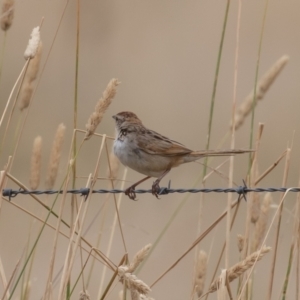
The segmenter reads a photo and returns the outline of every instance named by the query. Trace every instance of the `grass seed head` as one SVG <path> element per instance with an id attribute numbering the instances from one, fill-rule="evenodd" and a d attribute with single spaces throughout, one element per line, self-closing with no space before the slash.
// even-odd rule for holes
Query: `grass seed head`
<path id="1" fill-rule="evenodd" d="M 127 272 L 132 273 L 133 273 L 140 264 L 145 258 L 148 254 L 150 250 L 152 245 L 150 244 L 148 244 L 139 251 L 137 252 L 129 266 L 129 268 Z"/>
<path id="2" fill-rule="evenodd" d="M 38 137 L 36 137 L 34 141 L 33 146 L 31 161 L 31 167 L 30 178 L 29 183 L 31 190 L 35 190 L 38 188 L 40 180 L 41 161 L 42 145 L 42 139 L 39 135 Z"/>
<path id="3" fill-rule="evenodd" d="M 57 175 L 60 160 L 62 149 L 64 138 L 66 128 L 64 124 L 62 122 L 58 127 L 53 143 L 49 161 L 48 172 L 46 180 L 46 188 L 48 189 L 52 189 L 54 185 Z"/>
<path id="4" fill-rule="evenodd" d="M 195 278 L 194 289 L 197 294 L 198 298 L 199 297 L 203 294 L 204 289 L 205 281 L 207 270 L 207 255 L 205 251 L 201 250 L 198 255 L 195 273 Z"/>
<path id="5" fill-rule="evenodd" d="M 21 111 L 25 109 L 29 106 L 31 98 L 33 93 L 34 87 L 34 82 L 37 77 L 38 72 L 42 53 L 42 42 L 40 42 L 35 57 L 30 60 L 24 79 L 20 92 L 20 103 L 19 107 Z"/>
<path id="6" fill-rule="evenodd" d="M 232 267 L 227 270 L 227 273 L 228 281 L 231 282 L 249 269 L 258 261 L 261 260 L 263 256 L 271 250 L 271 247 L 267 247 L 265 246 L 259 251 L 257 251 L 253 253 L 247 257 L 242 261 L 236 264 Z M 216 278 L 210 286 L 209 293 L 216 291 L 218 289 L 220 278 Z"/>
<path id="7" fill-rule="evenodd" d="M 37 52 L 38 47 L 40 42 L 40 27 L 38 26 L 34 28 L 33 29 L 29 39 L 27 47 L 24 53 L 24 57 L 26 60 L 34 58 Z"/>
<path id="8" fill-rule="evenodd" d="M 249 94 L 237 109 L 234 117 L 235 119 L 234 124 L 235 122 L 235 130 L 239 129 L 244 122 L 246 118 L 252 110 L 253 105 L 255 106 L 258 100 L 262 100 L 270 87 L 274 81 L 280 73 L 289 60 L 289 56 L 285 55 L 275 62 L 275 63 L 262 77 L 257 84 L 255 96 L 256 96 L 256 100 L 253 104 L 254 94 L 254 90 Z M 232 120 L 230 126 L 232 129 Z"/>
<path id="9" fill-rule="evenodd" d="M 102 120 L 104 114 L 108 108 L 116 94 L 116 90 L 117 86 L 121 83 L 116 79 L 111 79 L 111 80 L 103 93 L 102 97 L 98 102 L 95 107 L 94 111 L 91 115 L 86 125 L 86 131 L 85 140 L 88 140 L 94 133 Z"/>
<path id="10" fill-rule="evenodd" d="M 5 31 L 6 31 L 11 27 L 14 15 L 14 0 L 4 0 L 2 6 L 1 20 L 0 21 L 2 30 Z"/>
<path id="11" fill-rule="evenodd" d="M 86 291 L 81 291 L 79 296 L 79 300 L 90 300 L 90 296 L 88 292 L 85 290 Z"/>

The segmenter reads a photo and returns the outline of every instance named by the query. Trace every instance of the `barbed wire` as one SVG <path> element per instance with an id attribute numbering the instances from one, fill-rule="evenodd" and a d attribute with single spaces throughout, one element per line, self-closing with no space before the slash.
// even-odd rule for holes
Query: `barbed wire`
<path id="1" fill-rule="evenodd" d="M 293 192 L 300 192 L 300 188 L 296 187 L 284 188 L 285 187 L 275 188 L 271 187 L 265 188 L 248 188 L 246 185 L 235 188 L 209 188 L 195 189 L 197 188 L 187 189 L 181 188 L 177 189 L 173 189 L 169 187 L 161 187 L 158 192 L 158 195 L 165 195 L 175 193 L 235 193 L 241 196 L 245 196 L 248 192 L 284 192 L 288 191 Z M 20 194 L 27 195 L 38 195 L 45 194 L 49 195 L 56 194 L 61 194 L 65 191 L 61 190 L 27 190 L 21 189 L 17 190 L 9 189 L 2 189 L 2 196 L 6 197 L 10 200 Z M 91 190 L 91 192 L 89 188 L 83 188 L 79 189 L 71 189 L 66 191 L 66 193 L 77 194 L 86 197 L 91 193 L 94 194 L 105 194 L 110 193 L 114 194 L 125 193 L 125 190 L 115 189 L 99 189 Z M 146 190 L 144 189 L 139 189 L 134 191 L 137 194 L 153 193 L 151 189 Z"/>

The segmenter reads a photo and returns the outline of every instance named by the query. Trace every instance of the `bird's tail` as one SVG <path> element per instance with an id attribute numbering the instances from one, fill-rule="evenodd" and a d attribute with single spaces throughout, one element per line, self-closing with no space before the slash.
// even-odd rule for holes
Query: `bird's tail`
<path id="1" fill-rule="evenodd" d="M 194 160 L 200 159 L 204 157 L 219 156 L 230 156 L 238 154 L 254 152 L 256 150 L 246 149 L 228 149 L 226 150 L 205 150 L 195 151 L 191 152 L 188 156 L 185 157 L 185 162 L 196 161 Z"/>

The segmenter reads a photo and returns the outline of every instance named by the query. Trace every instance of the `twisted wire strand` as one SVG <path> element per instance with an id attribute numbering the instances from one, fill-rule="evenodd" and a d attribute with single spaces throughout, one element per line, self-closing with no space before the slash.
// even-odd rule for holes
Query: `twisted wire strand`
<path id="1" fill-rule="evenodd" d="M 276 188 L 272 187 L 264 188 L 249 188 L 246 186 L 240 186 L 236 188 L 211 188 L 195 189 L 197 188 L 189 189 L 180 188 L 178 189 L 173 189 L 169 187 L 161 187 L 157 195 L 165 195 L 175 193 L 235 193 L 239 195 L 245 196 L 249 192 L 285 192 L 288 190 L 291 192 L 300 192 L 300 188 L 296 187 L 286 188 L 282 187 Z M 55 194 L 62 194 L 63 190 L 27 190 L 19 189 L 21 190 L 6 189 L 2 189 L 2 196 L 6 197 L 10 200 L 20 194 L 27 195 L 37 195 L 46 194 L 50 195 Z M 96 194 L 96 193 L 101 194 L 111 193 L 114 194 L 125 193 L 125 190 L 115 189 L 108 190 L 106 189 L 97 189 L 95 190 L 91 190 L 91 193 Z M 90 188 L 82 188 L 80 189 L 71 189 L 66 191 L 66 193 L 77 194 L 82 196 L 87 197 L 90 192 Z M 135 191 L 135 193 L 138 194 L 153 193 L 151 189 L 140 189 Z"/>

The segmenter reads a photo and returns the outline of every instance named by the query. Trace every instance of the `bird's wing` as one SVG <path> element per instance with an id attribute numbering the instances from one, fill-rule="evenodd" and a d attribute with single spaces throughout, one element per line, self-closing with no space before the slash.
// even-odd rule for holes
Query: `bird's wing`
<path id="1" fill-rule="evenodd" d="M 180 156 L 191 153 L 192 151 L 181 144 L 175 141 L 171 140 L 164 136 L 156 132 L 151 130 L 147 130 L 144 134 L 139 135 L 137 146 L 138 146 L 140 150 L 152 155 L 171 156 Z"/>

